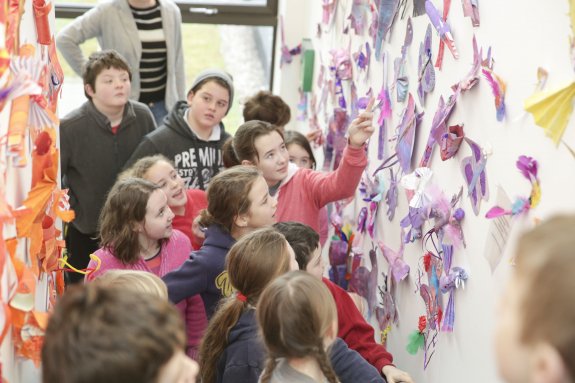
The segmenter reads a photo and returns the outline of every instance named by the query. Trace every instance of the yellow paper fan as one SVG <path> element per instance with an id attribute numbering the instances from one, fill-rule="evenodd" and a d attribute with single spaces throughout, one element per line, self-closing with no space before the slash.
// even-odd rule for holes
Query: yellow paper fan
<path id="1" fill-rule="evenodd" d="M 575 80 L 568 85 L 559 89 L 535 93 L 524 101 L 524 108 L 533 115 L 536 124 L 545 129 L 547 135 L 558 145 L 564 132 L 573 111 L 573 104 L 575 97 Z"/>

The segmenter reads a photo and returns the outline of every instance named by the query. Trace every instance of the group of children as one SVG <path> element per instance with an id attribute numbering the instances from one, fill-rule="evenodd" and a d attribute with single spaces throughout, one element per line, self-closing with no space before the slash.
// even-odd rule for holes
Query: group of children
<path id="1" fill-rule="evenodd" d="M 321 250 L 327 226 L 326 204 L 354 195 L 367 161 L 365 145 L 372 133 L 373 102 L 349 125 L 348 142 L 336 171 L 315 172 L 315 160 L 306 137 L 283 131 L 290 113 L 275 121 L 253 105 L 245 105 L 246 121 L 231 139 L 221 122 L 233 102 L 233 81 L 225 72 L 210 69 L 201 73 L 192 85 L 186 101 L 177 102 L 158 129 L 145 105 L 129 100 L 131 74 L 126 62 L 114 51 L 94 53 L 83 71 L 88 102 L 61 121 L 62 181 L 70 190 L 71 204 L 78 218 L 68 226 L 66 236 L 72 263 L 88 270 L 85 286 L 72 287 L 58 303 L 47 330 L 43 356 L 44 381 L 80 382 L 101 381 L 181 382 L 194 381 L 199 369 L 202 382 L 381 382 L 414 382 L 408 374 L 394 366 L 391 354 L 374 340 L 374 329 L 363 319 L 349 294 L 325 278 Z M 524 331 L 512 310 L 506 317 L 515 326 L 512 346 L 525 343 L 525 356 L 530 353 L 533 345 L 542 344 L 541 358 L 556 369 L 540 371 L 552 383 L 551 377 L 570 376 L 572 337 L 552 340 L 548 330 Z M 539 269 L 556 256 L 548 247 L 542 247 L 535 260 L 522 262 L 518 256 L 519 272 L 552 284 L 560 281 L 543 277 Z M 527 310 L 530 301 L 516 293 L 507 309 Z M 537 321 L 564 320 L 545 316 L 530 310 Z M 526 276 L 518 284 L 534 295 Z M 549 270 L 564 274 L 564 263 Z M 92 252 L 99 260 L 86 261 Z M 535 229 L 542 232 L 552 222 Z"/>

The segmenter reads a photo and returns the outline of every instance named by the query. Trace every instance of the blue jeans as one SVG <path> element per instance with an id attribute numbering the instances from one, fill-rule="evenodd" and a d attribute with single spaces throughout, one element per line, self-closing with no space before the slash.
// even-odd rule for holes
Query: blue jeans
<path id="1" fill-rule="evenodd" d="M 161 100 L 163 101 L 152 102 L 147 104 L 151 111 L 154 117 L 157 126 L 159 127 L 162 123 L 164 118 L 168 113 L 168 112 L 165 105 L 165 101 Z"/>

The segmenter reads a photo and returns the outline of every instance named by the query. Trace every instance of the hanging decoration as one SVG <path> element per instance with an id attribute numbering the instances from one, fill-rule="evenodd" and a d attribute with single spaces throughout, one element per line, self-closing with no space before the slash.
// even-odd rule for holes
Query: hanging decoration
<path id="1" fill-rule="evenodd" d="M 475 215 L 479 215 L 481 200 L 487 201 L 489 198 L 489 191 L 485 166 L 487 161 L 487 153 L 477 144 L 472 140 L 466 137 L 465 140 L 469 146 L 472 152 L 471 156 L 465 157 L 461 163 L 461 167 L 466 184 L 468 188 L 468 195 Z"/>
<path id="2" fill-rule="evenodd" d="M 536 160 L 528 156 L 521 155 L 516 162 L 517 167 L 521 173 L 531 184 L 531 192 L 529 197 L 518 197 L 513 203 L 510 209 L 504 209 L 503 207 L 497 206 L 490 209 L 486 214 L 486 218 L 496 218 L 505 215 L 509 215 L 514 216 L 526 213 L 530 210 L 534 208 L 539 204 L 541 197 L 541 191 L 540 182 L 538 176 L 538 164 Z"/>
<path id="3" fill-rule="evenodd" d="M 423 107 L 425 103 L 425 95 L 432 92 L 435 86 L 435 72 L 432 61 L 432 55 L 431 48 L 432 42 L 431 29 L 431 25 L 428 25 L 425 36 L 424 41 L 420 43 L 418 66 L 418 71 L 419 75 L 418 82 L 418 89 L 417 91 L 420 103 Z"/>
<path id="4" fill-rule="evenodd" d="M 447 24 L 447 19 L 451 3 L 451 0 L 444 0 L 443 19 L 431 0 L 426 0 L 426 11 L 432 24 L 438 33 L 440 38 L 440 45 L 435 66 L 441 70 L 443 61 L 444 47 L 446 45 L 456 60 L 460 57 L 454 41 L 449 24 Z"/>
<path id="5" fill-rule="evenodd" d="M 409 86 L 409 79 L 407 75 L 406 61 L 407 59 L 407 52 L 412 42 L 413 38 L 413 29 L 410 17 L 407 22 L 406 32 L 405 36 L 404 43 L 401 50 L 401 57 L 395 59 L 394 64 L 394 78 L 393 85 L 396 89 L 398 102 L 404 102 L 406 98 Z"/>
<path id="6" fill-rule="evenodd" d="M 506 85 L 504 81 L 493 71 L 493 67 L 494 61 L 491 56 L 491 46 L 488 50 L 487 57 L 482 63 L 482 72 L 484 76 L 490 85 L 495 99 L 496 113 L 496 117 L 498 121 L 502 121 L 505 116 L 505 99 Z"/>

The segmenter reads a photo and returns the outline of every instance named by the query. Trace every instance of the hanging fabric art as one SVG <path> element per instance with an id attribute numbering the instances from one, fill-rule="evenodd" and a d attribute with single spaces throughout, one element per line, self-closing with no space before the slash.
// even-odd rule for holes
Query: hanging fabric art
<path id="1" fill-rule="evenodd" d="M 353 0 L 351 12 L 348 18 L 351 24 L 351 27 L 354 31 L 356 35 L 363 35 L 365 30 L 366 20 L 366 15 L 369 8 L 369 0 Z"/>
<path id="2" fill-rule="evenodd" d="M 420 104 L 424 107 L 425 101 L 425 95 L 432 92 L 435 86 L 435 72 L 432 61 L 432 55 L 431 48 L 432 42 L 431 25 L 428 25 L 425 36 L 424 41 L 420 43 L 418 66 L 418 71 L 419 75 L 418 80 L 418 88 L 417 92 L 419 97 Z"/>
<path id="3" fill-rule="evenodd" d="M 333 115 L 330 119 L 328 126 L 328 132 L 326 136 L 326 141 L 324 147 L 324 165 L 323 167 L 324 171 L 328 171 L 337 169 L 343 153 L 344 148 L 347 144 L 347 138 L 345 137 L 350 121 L 345 109 L 337 108 L 333 110 Z"/>
<path id="4" fill-rule="evenodd" d="M 450 10 L 451 0 L 444 0 L 443 7 L 443 16 L 442 18 L 437 9 L 434 5 L 431 0 L 426 0 L 425 6 L 427 14 L 432 24 L 438 33 L 440 38 L 440 44 L 435 65 L 440 71 L 442 68 L 443 58 L 445 46 L 446 45 L 456 60 L 460 57 L 454 41 L 449 24 L 447 24 L 447 18 Z"/>
<path id="5" fill-rule="evenodd" d="M 534 208 L 539 204 L 541 197 L 541 191 L 540 182 L 538 176 L 538 164 L 536 160 L 528 156 L 521 155 L 516 162 L 517 167 L 521 173 L 531 184 L 531 192 L 529 197 L 517 197 L 512 205 L 511 209 L 504 209 L 503 207 L 497 206 L 490 209 L 486 214 L 486 218 L 496 218 L 505 215 L 515 216 L 526 213 L 530 210 Z"/>
<path id="6" fill-rule="evenodd" d="M 415 103 L 411 94 L 409 94 L 408 103 L 405 109 L 400 123 L 397 128 L 398 136 L 395 150 L 399 163 L 404 174 L 411 173 L 411 162 L 415 140 L 415 135 L 418 125 L 422 119 L 423 113 L 419 114 L 416 113 Z"/>
<path id="7" fill-rule="evenodd" d="M 285 38 L 284 25 L 283 16 L 280 15 L 281 41 L 281 48 L 280 69 L 285 64 L 289 64 L 293 61 L 293 57 L 297 55 L 301 54 L 301 50 L 302 46 L 301 43 L 295 47 L 291 49 L 287 46 Z"/>
<path id="8" fill-rule="evenodd" d="M 378 61 L 381 57 L 382 47 L 383 43 L 395 20 L 397 15 L 400 0 L 378 0 L 377 14 L 372 14 L 372 20 L 377 22 L 374 27 L 373 24 L 370 30 L 374 39 L 373 45 L 375 52 L 375 57 Z"/>
<path id="9" fill-rule="evenodd" d="M 475 27 L 479 27 L 480 23 L 479 8 L 478 0 L 462 0 L 463 12 L 464 16 L 467 17 L 471 18 L 472 24 Z"/>
<path id="10" fill-rule="evenodd" d="M 406 98 L 408 91 L 409 83 L 409 79 L 407 73 L 406 63 L 407 57 L 407 52 L 412 42 L 413 38 L 413 29 L 411 19 L 410 17 L 407 22 L 406 31 L 404 42 L 401 51 L 401 57 L 395 59 L 394 64 L 394 81 L 392 86 L 396 88 L 397 98 L 397 102 L 404 102 Z"/>
<path id="11" fill-rule="evenodd" d="M 413 0 L 413 17 L 417 17 L 426 14 L 425 4 L 425 0 Z"/>
<path id="12" fill-rule="evenodd" d="M 488 50 L 487 57 L 482 63 L 482 72 L 484 76 L 488 82 L 492 90 L 492 92 L 495 98 L 496 115 L 497 121 L 502 121 L 505 116 L 505 100 L 506 84 L 493 70 L 494 61 L 491 56 L 491 46 Z"/>
<path id="13" fill-rule="evenodd" d="M 462 160 L 461 165 L 462 172 L 468 189 L 468 193 L 474 213 L 477 217 L 480 208 L 481 200 L 487 201 L 489 198 L 489 192 L 486 171 L 487 153 L 477 144 L 472 140 L 466 137 L 465 140 L 469 146 L 472 152 L 471 156 L 466 157 Z"/>
<path id="14" fill-rule="evenodd" d="M 409 202 L 409 209 L 407 214 L 400 222 L 400 226 L 404 229 L 408 230 L 404 237 L 404 243 L 413 242 L 418 239 L 422 238 L 422 229 L 425 222 L 429 217 L 431 199 L 426 192 L 427 186 L 431 179 L 433 172 L 428 168 L 423 167 L 415 169 L 415 171 L 402 177 L 401 184 L 406 191 Z"/>
<path id="15" fill-rule="evenodd" d="M 377 304 L 377 281 L 379 273 L 378 268 L 377 255 L 374 247 L 369 252 L 369 257 L 371 265 L 371 269 L 368 269 L 364 264 L 354 269 L 351 278 L 349 285 L 349 291 L 356 293 L 367 300 L 368 306 L 368 317 L 370 317 Z M 363 256 L 360 252 L 354 251 L 354 263 L 357 264 L 361 263 Z"/>
<path id="16" fill-rule="evenodd" d="M 50 29 L 49 21 L 48 17 L 52 7 L 52 3 L 48 3 L 44 0 L 34 0 L 32 1 L 35 26 L 36 24 L 37 41 L 39 44 L 46 45 L 50 45 L 52 41 L 52 35 Z"/>

